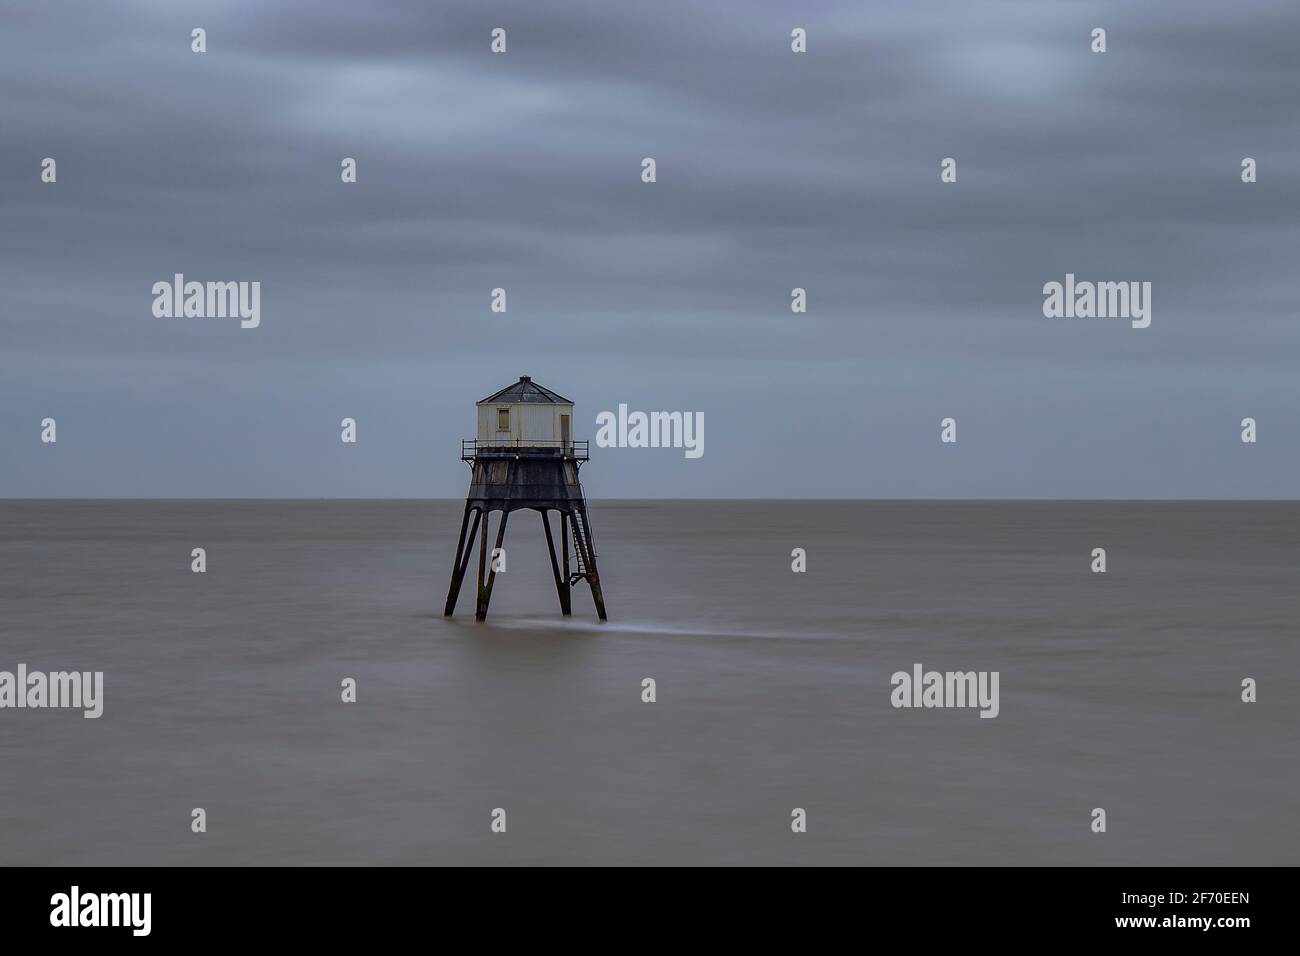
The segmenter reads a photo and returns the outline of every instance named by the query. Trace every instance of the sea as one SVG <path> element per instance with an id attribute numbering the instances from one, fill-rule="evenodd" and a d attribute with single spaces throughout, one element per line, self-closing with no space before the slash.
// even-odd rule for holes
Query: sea
<path id="1" fill-rule="evenodd" d="M 475 622 L 473 567 L 454 617 L 443 613 L 463 501 L 121 501 L 13 500 L 0 502 L 0 671 L 103 671 L 103 716 L 87 720 L 78 709 L 0 708 L 0 865 L 1296 865 L 1300 852 L 1300 502 L 592 501 L 590 512 L 609 621 L 599 622 L 586 584 L 574 586 L 572 617 L 561 614 L 538 513 L 511 515 L 487 621 Z M 969 707 L 895 707 L 893 674 L 923 670 L 998 673 L 998 716 Z M 194 548 L 205 549 L 206 571 L 193 572 Z"/>

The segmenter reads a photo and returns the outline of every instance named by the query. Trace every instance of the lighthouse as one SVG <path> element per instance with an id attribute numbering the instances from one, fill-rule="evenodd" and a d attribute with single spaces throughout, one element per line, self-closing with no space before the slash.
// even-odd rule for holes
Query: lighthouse
<path id="1" fill-rule="evenodd" d="M 509 515 L 516 510 L 532 510 L 540 512 L 561 612 L 571 614 L 571 587 L 584 579 L 589 585 L 600 621 L 607 620 L 593 540 L 579 469 L 588 459 L 588 441 L 572 438 L 573 402 L 521 375 L 518 381 L 477 402 L 476 438 L 463 440 L 461 457 L 471 468 L 470 486 L 465 504 L 444 615 L 452 616 L 474 549 L 474 537 L 478 535 L 476 620 L 486 619 Z M 489 522 L 493 512 L 499 512 L 494 548 L 488 550 Z M 549 512 L 559 512 L 559 557 Z"/>

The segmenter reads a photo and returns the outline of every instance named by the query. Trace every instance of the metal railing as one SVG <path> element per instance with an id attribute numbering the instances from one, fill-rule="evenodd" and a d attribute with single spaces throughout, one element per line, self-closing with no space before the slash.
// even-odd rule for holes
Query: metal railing
<path id="1" fill-rule="evenodd" d="M 481 455 L 494 456 L 522 450 L 552 450 L 565 457 L 580 461 L 589 460 L 589 440 L 577 440 L 499 439 L 480 440 L 476 439 L 464 439 L 462 443 L 462 461 L 470 461 Z"/>

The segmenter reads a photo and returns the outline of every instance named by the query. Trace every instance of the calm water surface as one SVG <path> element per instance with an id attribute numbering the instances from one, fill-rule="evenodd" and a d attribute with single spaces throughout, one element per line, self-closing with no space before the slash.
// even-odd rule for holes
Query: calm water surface
<path id="1" fill-rule="evenodd" d="M 610 623 L 598 625 L 587 590 L 575 589 L 573 618 L 560 618 L 537 515 L 514 514 L 488 623 L 474 624 L 471 583 L 453 620 L 441 616 L 462 502 L 0 502 L 0 669 L 104 670 L 105 714 L 95 721 L 68 711 L 0 710 L 0 864 L 836 863 L 851 864 L 1296 864 L 1300 810 L 1300 504 L 1257 503 L 605 502 L 592 505 Z M 889 676 L 918 662 L 939 670 L 1000 670 L 1000 717 L 980 720 L 974 710 L 893 710 Z M 1108 549 L 1108 574 L 1089 573 L 1091 548 Z M 808 809 L 808 833 L 790 833 L 791 807 Z M 1240 680 L 1259 680 L 1259 703 L 1240 702 Z M 208 573 L 190 573 L 191 548 L 207 548 Z M 1108 833 L 1089 832 L 1090 810 L 1107 808 Z M 490 834 L 489 813 L 505 807 L 509 832 Z M 208 833 L 190 833 L 191 808 L 207 810 Z M 340 703 L 342 678 L 357 679 L 358 703 Z M 790 572 L 792 548 L 807 549 L 808 573 Z M 641 703 L 642 678 L 656 678 L 658 703 Z"/>

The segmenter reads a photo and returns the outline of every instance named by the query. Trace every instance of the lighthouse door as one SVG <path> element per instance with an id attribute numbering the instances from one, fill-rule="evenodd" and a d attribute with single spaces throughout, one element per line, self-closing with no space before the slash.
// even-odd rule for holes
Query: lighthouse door
<path id="1" fill-rule="evenodd" d="M 570 415 L 560 414 L 560 429 L 561 447 L 566 452 L 570 450 L 570 441 L 571 437 L 570 432 Z"/>

